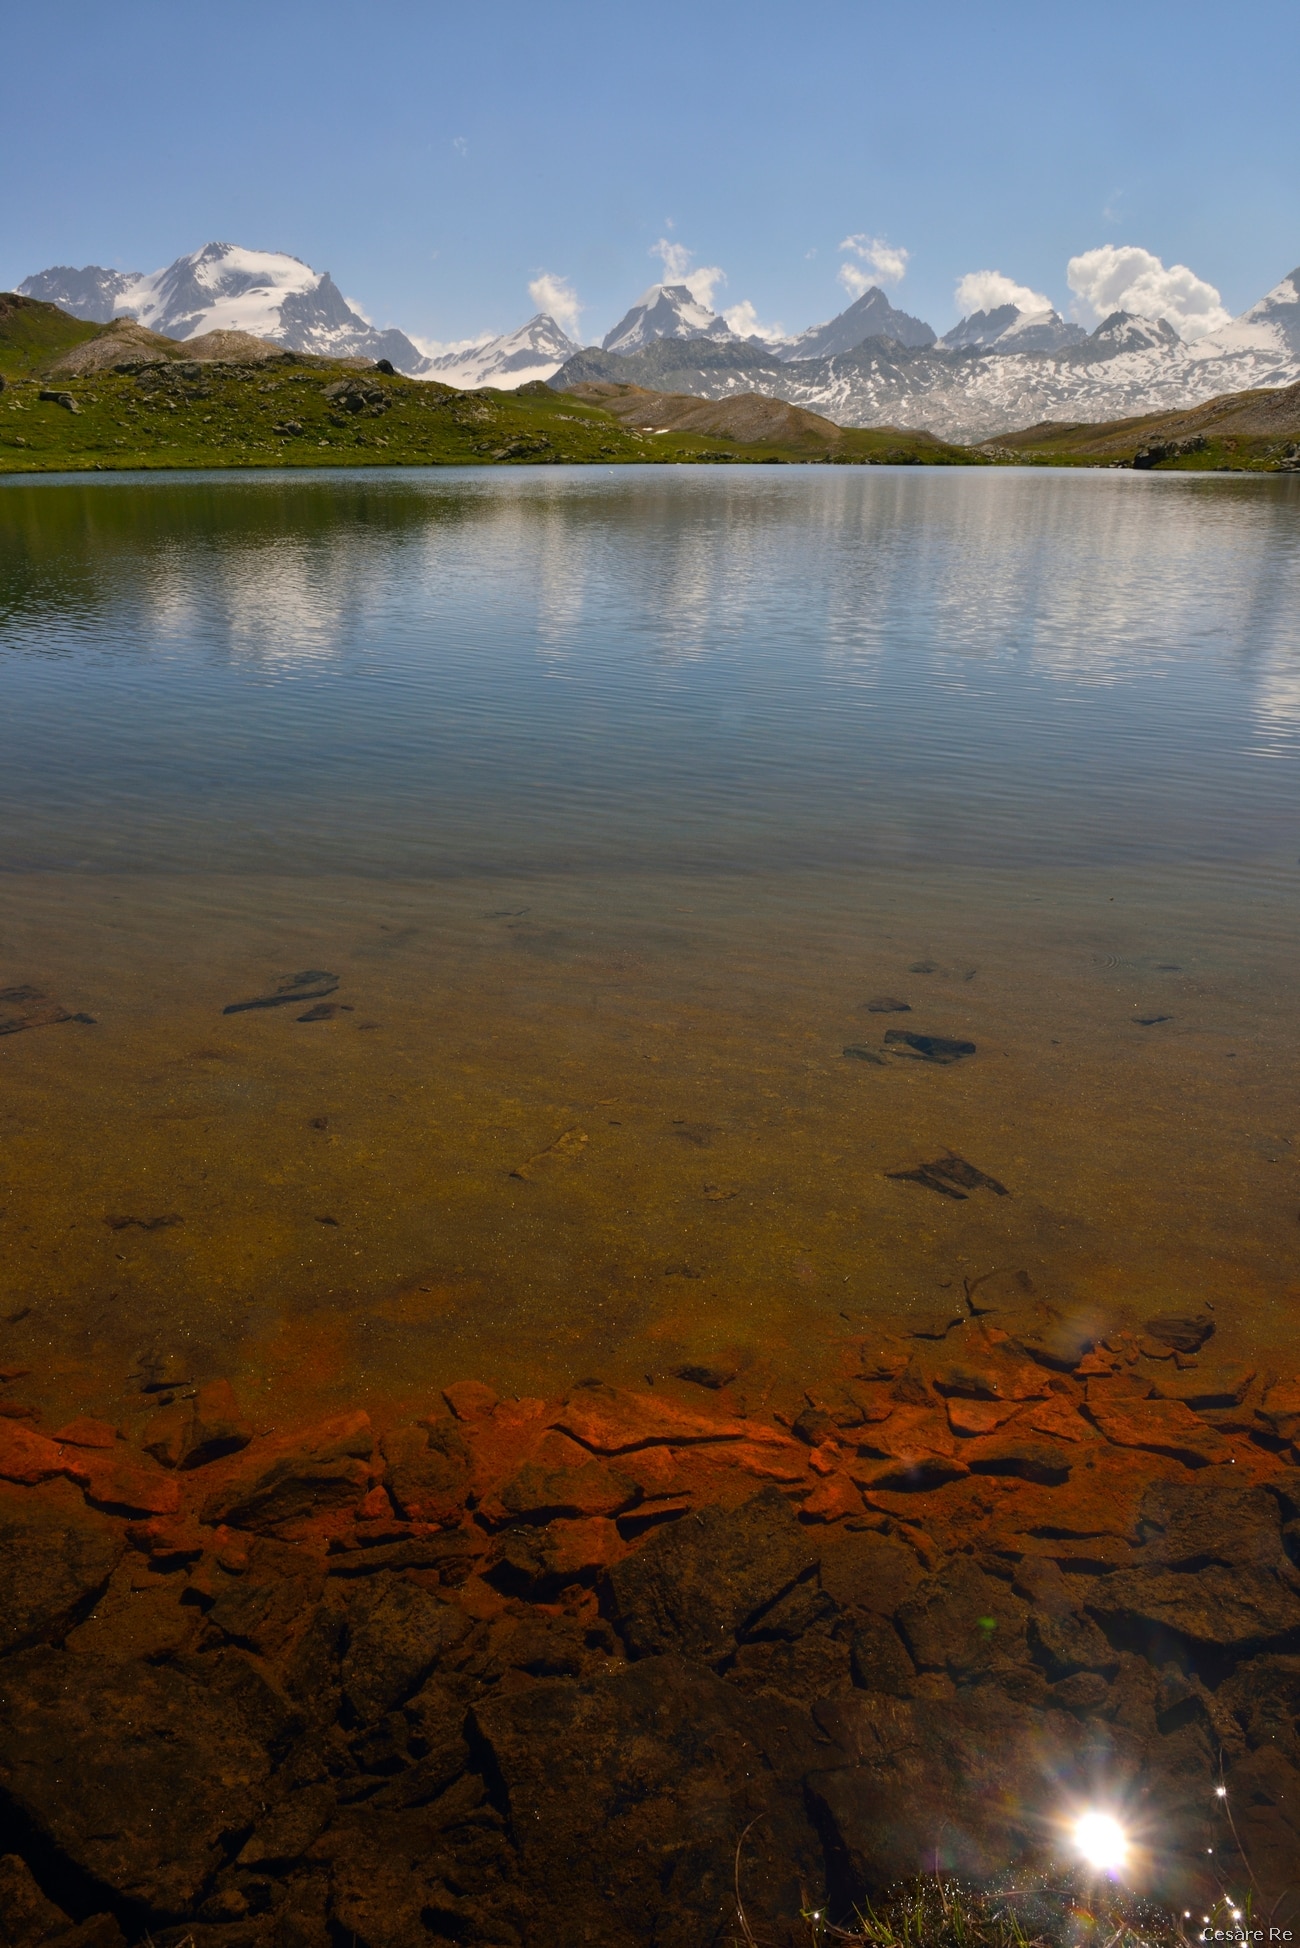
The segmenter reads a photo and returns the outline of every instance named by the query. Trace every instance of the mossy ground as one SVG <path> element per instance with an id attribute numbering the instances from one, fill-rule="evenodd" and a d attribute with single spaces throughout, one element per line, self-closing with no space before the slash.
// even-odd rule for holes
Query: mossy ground
<path id="1" fill-rule="evenodd" d="M 847 1925 L 833 1925 L 817 1910 L 805 1914 L 809 1948 L 1192 1948 L 1206 1922 L 1199 1914 L 1182 1919 L 1107 1882 L 1089 1885 L 1072 1875 L 1058 1879 L 1038 1874 L 1014 1876 L 997 1889 L 977 1888 L 938 1873 L 901 1884 Z M 1208 1918 L 1212 1928 L 1231 1929 L 1245 1925 L 1224 1902 Z M 746 1921 L 740 1917 L 734 1948 L 760 1948 Z"/>

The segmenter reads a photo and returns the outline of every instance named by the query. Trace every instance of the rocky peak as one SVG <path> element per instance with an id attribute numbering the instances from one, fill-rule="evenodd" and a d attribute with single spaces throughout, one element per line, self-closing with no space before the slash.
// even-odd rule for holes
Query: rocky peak
<path id="1" fill-rule="evenodd" d="M 602 350 L 623 354 L 635 351 L 656 339 L 667 338 L 685 339 L 700 338 L 727 339 L 734 335 L 724 319 L 699 302 L 685 285 L 655 284 L 648 289 L 602 341 Z"/>

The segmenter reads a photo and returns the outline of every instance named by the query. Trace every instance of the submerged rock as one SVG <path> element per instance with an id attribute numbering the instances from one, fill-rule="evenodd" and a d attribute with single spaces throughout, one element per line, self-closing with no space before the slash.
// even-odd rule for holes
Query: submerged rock
<path id="1" fill-rule="evenodd" d="M 183 1917 L 223 1856 L 222 1837 L 241 1828 L 272 1766 L 269 1755 L 226 1704 L 177 1669 L 134 1661 L 120 1663 L 44 1647 L 20 1653 L 0 1664 L 0 1790 L 44 1841 L 83 1875 L 160 1918 Z"/>

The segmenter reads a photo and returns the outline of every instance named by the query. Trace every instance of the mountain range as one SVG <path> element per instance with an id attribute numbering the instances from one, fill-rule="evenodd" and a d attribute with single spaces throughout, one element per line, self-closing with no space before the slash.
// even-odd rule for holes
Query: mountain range
<path id="1" fill-rule="evenodd" d="M 329 276 L 288 255 L 214 242 L 152 274 L 58 266 L 26 279 L 18 291 L 95 322 L 130 313 L 152 331 L 183 340 L 216 330 L 241 330 L 300 352 L 390 362 L 398 372 L 459 387 L 512 389 L 543 379 L 562 391 L 592 382 L 626 384 L 717 400 L 755 392 L 810 410 L 845 426 L 922 428 L 953 441 L 979 441 L 1004 429 L 1048 420 L 1099 421 L 1193 407 L 1216 395 L 1300 381 L 1300 267 L 1247 311 L 1210 336 L 1185 342 L 1166 321 L 1117 311 L 1090 332 L 1049 309 L 1027 311 L 1010 304 L 971 314 L 941 338 L 873 286 L 833 319 L 791 337 L 741 336 L 684 283 L 653 284 L 595 347 L 581 348 L 553 318 L 541 312 L 516 331 L 448 350 L 426 350 L 400 330 L 375 328 L 345 297 Z"/>

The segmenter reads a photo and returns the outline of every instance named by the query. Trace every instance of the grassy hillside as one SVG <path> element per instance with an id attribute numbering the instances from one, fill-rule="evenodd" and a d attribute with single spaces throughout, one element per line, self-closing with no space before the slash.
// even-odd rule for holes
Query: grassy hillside
<path id="1" fill-rule="evenodd" d="M 71 348 L 99 335 L 103 327 L 73 318 L 56 306 L 11 293 L 0 293 L 0 376 L 7 380 L 38 375 L 53 361 Z"/>
<path id="2" fill-rule="evenodd" d="M 981 452 L 995 460 L 1055 466 L 1115 466 L 1143 470 L 1236 471 L 1300 471 L 1300 383 L 1284 388 L 1259 389 L 1221 396 L 1195 408 L 1098 424 L 1048 422 L 982 442 Z"/>
<path id="3" fill-rule="evenodd" d="M 289 354 L 249 362 L 210 360 L 126 361 L 126 368 L 12 380 L 0 395 L 0 472 L 266 466 L 409 465 L 844 460 L 861 463 L 965 457 L 923 435 L 845 434 L 836 448 L 774 424 L 767 437 L 747 441 L 688 428 L 658 434 L 622 423 L 603 406 L 535 384 L 518 392 L 462 391 L 369 368 Z"/>

